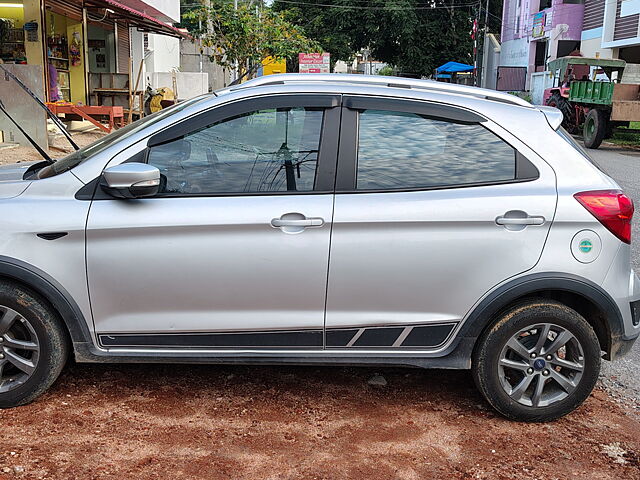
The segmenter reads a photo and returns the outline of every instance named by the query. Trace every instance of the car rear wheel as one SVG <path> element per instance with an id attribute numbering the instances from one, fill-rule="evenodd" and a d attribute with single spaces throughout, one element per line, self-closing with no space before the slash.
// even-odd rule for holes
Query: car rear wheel
<path id="1" fill-rule="evenodd" d="M 38 295 L 23 287 L 0 281 L 0 408 L 13 407 L 30 403 L 52 385 L 59 375 L 67 359 L 69 348 L 69 344 L 65 330 L 60 319 Z"/>
<path id="2" fill-rule="evenodd" d="M 598 378 L 601 358 L 600 346 L 593 329 L 584 318 L 571 308 L 557 302 L 541 299 L 527 301 L 511 308 L 480 338 L 473 359 L 473 375 L 477 386 L 488 402 L 499 412 L 509 418 L 520 421 L 539 422 L 554 420 L 573 411 L 589 396 Z"/>
<path id="3" fill-rule="evenodd" d="M 600 146 L 607 133 L 607 119 L 604 111 L 597 109 L 591 109 L 588 113 L 584 122 L 583 131 L 584 143 L 587 148 L 596 149 Z"/>

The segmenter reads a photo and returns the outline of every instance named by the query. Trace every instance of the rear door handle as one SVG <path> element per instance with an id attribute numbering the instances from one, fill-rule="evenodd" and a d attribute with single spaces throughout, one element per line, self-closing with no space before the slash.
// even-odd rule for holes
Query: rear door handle
<path id="1" fill-rule="evenodd" d="M 324 219 L 317 217 L 301 219 L 287 219 L 275 218 L 271 220 L 271 225 L 276 228 L 285 227 L 307 227 L 322 226 L 324 223 Z"/>
<path id="2" fill-rule="evenodd" d="M 507 217 L 502 216 L 496 218 L 496 223 L 499 225 L 535 225 L 543 225 L 545 221 L 545 218 L 541 216 L 530 216 L 523 218 L 519 218 Z"/>

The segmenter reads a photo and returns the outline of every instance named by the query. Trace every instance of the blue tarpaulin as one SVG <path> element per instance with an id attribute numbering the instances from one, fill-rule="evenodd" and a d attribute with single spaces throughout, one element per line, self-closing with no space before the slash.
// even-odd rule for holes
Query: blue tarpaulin
<path id="1" fill-rule="evenodd" d="M 451 61 L 442 65 L 436 69 L 436 73 L 453 73 L 468 72 L 472 72 L 474 68 L 472 65 L 463 64 L 458 62 Z"/>

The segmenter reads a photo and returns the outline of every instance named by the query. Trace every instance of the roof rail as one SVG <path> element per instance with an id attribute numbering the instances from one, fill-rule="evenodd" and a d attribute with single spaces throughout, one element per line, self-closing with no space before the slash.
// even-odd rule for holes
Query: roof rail
<path id="1" fill-rule="evenodd" d="M 531 104 L 523 99 L 511 94 L 470 86 L 452 84 L 430 80 L 413 79 L 409 78 L 372 75 L 344 74 L 306 74 L 287 73 L 259 77 L 238 85 L 228 88 L 229 92 L 252 87 L 294 83 L 342 83 L 412 89 L 457 94 L 464 95 L 532 108 Z"/>

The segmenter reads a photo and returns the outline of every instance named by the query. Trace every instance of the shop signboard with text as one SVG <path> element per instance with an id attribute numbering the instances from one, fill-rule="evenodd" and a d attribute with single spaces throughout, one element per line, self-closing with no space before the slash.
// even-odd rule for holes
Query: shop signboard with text
<path id="1" fill-rule="evenodd" d="M 330 73 L 330 53 L 299 53 L 299 73 Z"/>
<path id="2" fill-rule="evenodd" d="M 537 13 L 533 15 L 532 22 L 532 38 L 539 38 L 544 36 L 545 32 L 546 13 L 543 11 Z"/>

